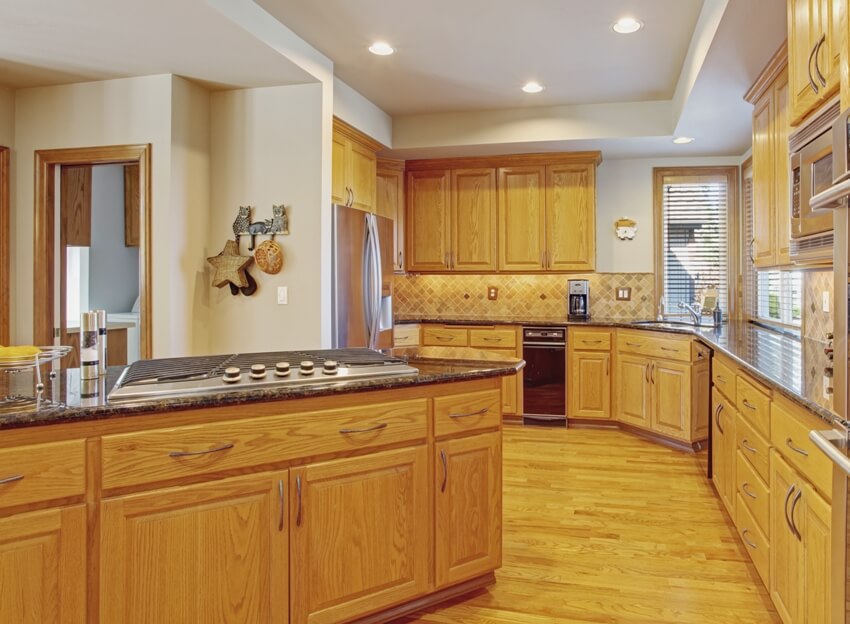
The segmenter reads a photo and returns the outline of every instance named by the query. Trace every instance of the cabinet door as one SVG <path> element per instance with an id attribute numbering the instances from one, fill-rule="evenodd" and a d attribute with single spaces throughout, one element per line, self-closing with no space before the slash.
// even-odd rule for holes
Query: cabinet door
<path id="1" fill-rule="evenodd" d="M 595 167 L 591 165 L 553 165 L 546 168 L 547 181 L 546 188 L 546 269 L 556 271 L 594 271 L 595 264 Z"/>
<path id="2" fill-rule="evenodd" d="M 791 91 L 791 106 L 794 123 L 797 123 L 816 106 L 820 100 L 819 93 L 823 87 L 816 77 L 812 62 L 812 54 L 821 36 L 821 6 L 826 0 L 788 0 L 788 44 L 789 66 L 789 83 Z M 818 94 L 813 87 L 813 84 L 818 88 Z"/>
<path id="3" fill-rule="evenodd" d="M 446 440 L 436 444 L 436 512 L 435 543 L 436 587 L 440 588 L 483 575 L 501 566 L 502 531 L 501 493 L 502 489 L 501 432 L 494 432 L 463 438 Z"/>
<path id="4" fill-rule="evenodd" d="M 404 272 L 404 231 L 405 227 L 404 194 L 404 174 L 401 170 L 379 169 L 376 174 L 376 214 L 392 219 L 394 223 L 393 236 L 393 254 L 394 272 Z"/>
<path id="5" fill-rule="evenodd" d="M 288 622 L 288 528 L 285 507 L 289 502 L 287 473 L 283 471 L 222 480 L 198 485 L 177 487 L 105 500 L 101 508 L 100 622 L 134 623 L 172 622 L 205 624 L 211 622 Z"/>
<path id="6" fill-rule="evenodd" d="M 794 521 L 799 524 L 802 537 L 802 553 L 805 579 L 805 583 L 800 594 L 804 600 L 802 621 L 810 624 L 834 621 L 832 617 L 832 561 L 834 554 L 831 529 L 832 509 L 814 490 L 807 481 L 803 486 L 803 496 L 794 515 Z"/>
<path id="7" fill-rule="evenodd" d="M 616 394 L 616 418 L 623 422 L 645 428 L 650 428 L 650 393 L 649 370 L 651 362 L 648 358 L 618 353 L 617 359 Z"/>
<path id="8" fill-rule="evenodd" d="M 610 377 L 610 354 L 603 352 L 585 352 L 575 351 L 570 354 L 570 369 L 568 382 L 569 414 L 570 418 L 590 418 L 605 419 L 610 418 L 610 394 L 611 390 Z"/>
<path id="9" fill-rule="evenodd" d="M 801 483 L 795 471 L 784 461 L 776 450 L 771 450 L 770 462 L 771 466 L 771 537 L 770 560 L 770 591 L 773 602 L 783 621 L 787 624 L 802 623 L 801 614 L 801 590 L 804 574 L 800 543 L 792 526 L 789 514 L 794 499 L 800 491 Z"/>
<path id="10" fill-rule="evenodd" d="M 776 264 L 775 245 L 776 226 L 774 218 L 775 212 L 773 203 L 774 185 L 774 148 L 772 131 L 773 107 L 772 93 L 768 91 L 756 104 L 753 113 L 753 147 L 752 151 L 753 171 L 753 239 L 750 243 L 753 262 L 756 267 L 771 267 Z"/>
<path id="11" fill-rule="evenodd" d="M 452 252 L 451 269 L 457 271 L 494 271 L 496 267 L 496 244 L 497 206 L 495 169 L 468 169 L 466 170 L 452 170 L 451 175 Z"/>
<path id="12" fill-rule="evenodd" d="M 20 514 L 0 519 L 0 622 L 20 624 L 83 624 L 86 620 L 86 513 L 84 504 L 79 506 Z"/>
<path id="13" fill-rule="evenodd" d="M 427 451 L 425 445 L 306 466 L 291 470 L 290 485 L 294 497 L 290 515 L 292 558 L 292 619 L 295 624 L 329 624 L 354 619 L 424 594 L 429 588 L 430 507 Z"/>
<path id="14" fill-rule="evenodd" d="M 334 132 L 332 142 L 332 203 L 337 204 L 346 205 L 349 200 L 348 187 L 348 174 L 346 169 L 347 161 L 346 154 L 349 141 Z"/>
<path id="15" fill-rule="evenodd" d="M 352 207 L 369 212 L 374 212 L 375 208 L 376 180 L 376 155 L 373 150 L 351 140 L 347 154 L 349 175 L 349 183 L 352 193 Z"/>
<path id="16" fill-rule="evenodd" d="M 664 360 L 655 360 L 650 373 L 652 389 L 652 414 L 651 423 L 653 431 L 690 442 L 691 426 L 691 393 L 692 389 L 690 365 Z"/>
<path id="17" fill-rule="evenodd" d="M 715 390 L 713 394 L 713 420 L 712 457 L 713 479 L 716 488 L 727 510 L 732 518 L 736 518 L 735 508 L 736 502 L 736 436 L 735 432 L 736 422 L 736 415 L 733 407 Z"/>
<path id="18" fill-rule="evenodd" d="M 450 223 L 449 172 L 445 170 L 438 171 L 412 171 L 407 173 L 407 235 L 406 239 L 407 253 L 407 270 L 412 271 L 446 271 L 449 267 Z"/>
<path id="19" fill-rule="evenodd" d="M 544 249 L 545 245 L 545 167 L 512 167 L 499 169 L 499 269 L 510 271 L 542 271 L 545 267 Z"/>
<path id="20" fill-rule="evenodd" d="M 790 202 L 790 164 L 788 139 L 790 126 L 789 111 L 789 92 L 788 73 L 786 68 L 777 78 L 772 89 L 773 115 L 771 124 L 773 151 L 773 197 L 775 228 L 775 246 L 776 264 L 781 266 L 790 265 L 790 241 L 791 225 Z"/>

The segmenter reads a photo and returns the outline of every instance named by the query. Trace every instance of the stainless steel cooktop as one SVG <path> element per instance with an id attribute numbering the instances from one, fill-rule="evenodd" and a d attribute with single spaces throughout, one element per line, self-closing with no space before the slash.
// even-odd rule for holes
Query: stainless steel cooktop
<path id="1" fill-rule="evenodd" d="M 108 396 L 109 402 L 140 401 L 208 394 L 230 391 L 241 392 L 287 386 L 300 386 L 342 384 L 373 378 L 415 375 L 419 371 L 402 360 L 365 348 L 238 354 L 147 360 L 138 361 L 127 367 Z"/>

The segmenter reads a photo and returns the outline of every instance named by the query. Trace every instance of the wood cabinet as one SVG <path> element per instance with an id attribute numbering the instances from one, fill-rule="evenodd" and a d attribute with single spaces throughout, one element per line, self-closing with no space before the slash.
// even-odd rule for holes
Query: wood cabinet
<path id="1" fill-rule="evenodd" d="M 547 270 L 556 271 L 595 271 L 596 246 L 595 199 L 596 186 L 595 175 L 595 165 L 580 164 L 574 165 L 547 165 L 546 172 L 546 209 L 545 238 L 547 254 Z"/>
<path id="2" fill-rule="evenodd" d="M 86 572 L 87 560 L 86 537 L 86 511 L 83 505 L 17 514 L 0 519 L 0 622 L 43 624 L 82 624 L 87 621 L 86 600 Z"/>
<path id="3" fill-rule="evenodd" d="M 692 391 L 692 367 L 687 364 L 663 360 L 656 360 L 650 372 L 653 408 L 651 414 L 651 428 L 655 431 L 680 439 L 690 439 L 691 435 Z"/>
<path id="4" fill-rule="evenodd" d="M 712 431 L 712 480 L 719 495 L 731 518 L 736 518 L 735 510 L 736 500 L 735 496 L 736 484 L 736 414 L 734 406 L 729 400 L 721 395 L 716 388 L 713 392 L 712 411 L 713 416 Z"/>
<path id="5" fill-rule="evenodd" d="M 290 503 L 287 471 L 227 479 L 199 485 L 183 486 L 108 499 L 101 504 L 100 622 L 175 622 L 196 623 L 233 621 L 283 623 L 289 622 L 288 577 L 289 521 L 286 508 Z"/>
<path id="6" fill-rule="evenodd" d="M 611 344 L 611 330 L 595 329 L 570 330 L 567 342 L 568 346 L 568 418 L 611 419 L 611 388 L 612 368 L 610 348 Z"/>
<path id="7" fill-rule="evenodd" d="M 454 271 L 477 272 L 488 272 L 496 269 L 496 224 L 497 220 L 496 187 L 496 171 L 490 168 L 478 169 L 455 169 L 451 171 L 451 233 L 450 268 Z"/>
<path id="8" fill-rule="evenodd" d="M 546 268 L 545 249 L 545 167 L 541 166 L 499 168 L 499 269 L 503 271 L 540 271 Z"/>
<path id="9" fill-rule="evenodd" d="M 464 438 L 459 438 L 438 442 L 435 447 L 435 486 L 436 491 L 435 532 L 436 551 L 435 555 L 436 587 L 441 588 L 478 576 L 501 565 L 501 543 L 502 521 L 501 495 L 502 483 L 501 436 L 497 431 Z"/>
<path id="10" fill-rule="evenodd" d="M 450 196 L 451 177 L 449 170 L 427 170 L 423 171 L 408 171 L 407 176 L 407 213 L 406 217 L 407 229 L 406 241 L 407 249 L 407 271 L 424 272 L 445 271 L 450 268 L 449 253 L 451 243 L 450 214 L 451 205 Z"/>
<path id="11" fill-rule="evenodd" d="M 395 272 L 404 272 L 405 209 L 404 170 L 404 162 L 385 159 L 378 159 L 377 163 L 376 184 L 376 213 L 394 221 L 393 236 L 393 262 Z"/>
<path id="12" fill-rule="evenodd" d="M 617 366 L 615 402 L 615 413 L 618 421 L 644 428 L 649 428 L 650 424 L 651 396 L 651 389 L 649 383 L 649 372 L 652 362 L 648 357 L 617 353 Z"/>
<path id="13" fill-rule="evenodd" d="M 332 142 L 332 203 L 345 205 L 368 212 L 376 212 L 376 187 L 377 151 L 381 149 L 381 145 L 335 117 Z"/>
<path id="14" fill-rule="evenodd" d="M 789 81 L 792 117 L 792 124 L 796 125 L 836 92 L 839 86 L 841 47 L 841 24 L 842 0 L 788 0 L 788 47 Z"/>
<path id="15" fill-rule="evenodd" d="M 290 512 L 292 559 L 292 620 L 294 624 L 343 622 L 371 613 L 426 593 L 429 585 L 429 485 L 427 448 L 425 445 L 306 466 L 291 470 L 290 489 L 293 496 Z"/>

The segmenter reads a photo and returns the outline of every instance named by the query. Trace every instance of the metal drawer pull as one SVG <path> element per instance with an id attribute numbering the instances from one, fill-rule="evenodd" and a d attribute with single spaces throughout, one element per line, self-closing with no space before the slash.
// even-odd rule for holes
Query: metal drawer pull
<path id="1" fill-rule="evenodd" d="M 669 352 L 678 352 L 679 350 L 675 348 L 671 348 L 662 346 L 661 349 L 661 350 Z"/>
<path id="2" fill-rule="evenodd" d="M 502 342 L 502 338 L 494 337 L 484 337 L 483 340 L 489 342 Z"/>
<path id="3" fill-rule="evenodd" d="M 788 503 L 791 496 L 796 488 L 796 484 L 792 484 L 786 494 L 784 502 L 783 509 L 787 525 L 792 534 L 795 534 L 795 530 L 790 521 L 788 514 Z"/>
<path id="4" fill-rule="evenodd" d="M 719 415 L 723 408 L 723 403 L 717 405 L 715 412 L 715 422 L 718 429 L 721 434 L 726 434 L 720 423 Z"/>
<path id="5" fill-rule="evenodd" d="M 742 447 L 746 450 L 752 453 L 758 453 L 758 450 L 749 445 L 748 439 L 744 438 L 741 443 Z"/>
<path id="6" fill-rule="evenodd" d="M 803 449 L 795 446 L 793 442 L 792 438 L 788 437 L 786 441 L 786 445 L 792 450 L 804 456 L 808 457 L 809 453 Z"/>
<path id="7" fill-rule="evenodd" d="M 757 499 L 758 498 L 756 494 L 751 493 L 748 488 L 750 483 L 746 482 L 745 481 L 742 485 L 742 489 L 743 493 L 753 499 Z"/>
<path id="8" fill-rule="evenodd" d="M 169 457 L 176 458 L 180 457 L 204 455 L 223 451 L 231 449 L 234 447 L 234 443 L 227 443 L 225 444 L 214 448 L 201 451 L 173 451 L 169 453 Z"/>
<path id="9" fill-rule="evenodd" d="M 363 433 L 372 432 L 380 430 L 387 428 L 388 424 L 386 423 L 379 423 L 375 425 L 370 427 L 359 429 L 347 429 L 349 428 L 339 430 L 339 434 L 346 434 Z"/>
<path id="10" fill-rule="evenodd" d="M 23 475 L 17 474 L 19 475 L 15 475 L 2 479 L 0 479 L 0 485 L 6 484 L 19 481 L 24 479 L 24 475 Z"/>
<path id="11" fill-rule="evenodd" d="M 636 347 L 640 347 L 644 344 L 642 343 L 632 343 L 627 341 L 626 344 L 627 346 Z"/>
<path id="12" fill-rule="evenodd" d="M 754 549 L 758 549 L 758 546 L 754 543 L 748 540 L 747 538 L 748 532 L 749 534 L 749 529 L 743 529 L 742 534 L 742 538 L 745 543 L 750 547 Z"/>
<path id="13" fill-rule="evenodd" d="M 794 519 L 794 513 L 797 505 L 801 499 L 803 494 L 802 489 L 799 489 L 791 504 L 789 515 L 793 531 L 797 537 L 798 541 L 802 541 L 802 536 L 798 528 Z"/>
<path id="14" fill-rule="evenodd" d="M 435 336 L 437 340 L 446 341 L 452 340 L 454 338 L 451 336 L 442 336 L 436 335 L 438 336 Z"/>
<path id="15" fill-rule="evenodd" d="M 717 375 L 717 380 L 721 382 L 722 383 L 726 383 L 727 380 L 721 375 Z"/>
<path id="16" fill-rule="evenodd" d="M 301 526 L 302 520 L 302 492 L 301 477 L 300 475 L 296 477 L 296 486 L 298 502 L 297 503 L 297 509 L 296 526 Z"/>
<path id="17" fill-rule="evenodd" d="M 445 451 L 441 449 L 440 453 L 443 466 L 444 472 L 443 480 L 441 486 L 441 493 L 446 491 L 448 475 L 448 471 L 447 456 Z"/>
<path id="18" fill-rule="evenodd" d="M 284 527 L 284 486 L 282 478 L 278 483 L 279 495 L 279 500 L 280 508 L 278 528 L 279 531 L 283 531 Z"/>
<path id="19" fill-rule="evenodd" d="M 474 412 L 464 413 L 459 413 L 449 414 L 449 417 L 454 419 L 461 418 L 483 415 L 489 412 L 489 408 L 486 407 Z"/>
<path id="20" fill-rule="evenodd" d="M 586 344 L 598 344 L 602 343 L 602 340 L 583 340 L 582 342 Z"/>
<path id="21" fill-rule="evenodd" d="M 743 401 L 743 405 L 749 409 L 754 410 L 758 409 L 747 401 L 746 397 Z"/>

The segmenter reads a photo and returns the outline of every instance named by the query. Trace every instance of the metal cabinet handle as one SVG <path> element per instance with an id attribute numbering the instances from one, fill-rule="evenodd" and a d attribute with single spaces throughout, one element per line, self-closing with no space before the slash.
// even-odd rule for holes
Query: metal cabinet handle
<path id="1" fill-rule="evenodd" d="M 648 364 L 647 363 L 645 370 L 645 380 L 647 384 L 650 383 L 649 376 L 650 365 Z"/>
<path id="2" fill-rule="evenodd" d="M 464 413 L 450 413 L 449 417 L 454 419 L 461 418 L 483 415 L 489 412 L 489 408 L 486 407 L 474 412 Z"/>
<path id="3" fill-rule="evenodd" d="M 748 439 L 744 438 L 741 443 L 742 447 L 746 450 L 750 452 L 755 454 L 758 452 L 757 449 L 749 445 Z"/>
<path id="4" fill-rule="evenodd" d="M 798 528 L 794 519 L 794 513 L 797 505 L 800 501 L 803 494 L 802 489 L 798 489 L 798 491 L 793 500 L 790 509 L 789 516 L 793 531 L 797 537 L 798 541 L 802 541 L 802 536 Z"/>
<path id="5" fill-rule="evenodd" d="M 380 430 L 387 428 L 388 424 L 386 423 L 379 423 L 375 425 L 370 427 L 358 429 L 352 429 L 346 428 L 339 430 L 339 434 L 348 434 L 363 433 L 372 432 Z"/>
<path id="6" fill-rule="evenodd" d="M 721 426 L 719 417 L 721 412 L 723 408 L 723 404 L 718 404 L 715 411 L 715 422 L 717 427 L 721 434 L 725 434 L 725 430 Z"/>
<path id="7" fill-rule="evenodd" d="M 284 526 L 284 511 L 285 507 L 284 500 L 284 486 L 282 478 L 278 484 L 279 498 L 280 510 L 279 517 L 278 530 L 283 532 Z"/>
<path id="8" fill-rule="evenodd" d="M 437 340 L 444 341 L 449 341 L 453 339 L 451 336 L 442 336 L 436 335 L 438 336 L 435 336 Z"/>
<path id="9" fill-rule="evenodd" d="M 751 493 L 748 488 L 750 483 L 746 482 L 745 481 L 742 485 L 742 490 L 744 494 L 753 499 L 757 499 L 758 498 L 756 494 Z"/>
<path id="10" fill-rule="evenodd" d="M 581 341 L 585 344 L 601 344 L 602 342 L 602 340 L 585 340 L 587 339 Z"/>
<path id="11" fill-rule="evenodd" d="M 652 364 L 651 362 L 650 375 L 651 383 L 655 385 L 655 370 L 656 366 L 654 362 Z"/>
<path id="12" fill-rule="evenodd" d="M 754 253 L 754 247 L 756 240 L 755 238 L 752 238 L 750 242 L 749 249 L 749 257 L 752 264 L 755 264 Z"/>
<path id="13" fill-rule="evenodd" d="M 399 251 L 398 254 L 398 267 L 401 268 L 403 267 L 403 258 L 402 251 Z"/>
<path id="14" fill-rule="evenodd" d="M 636 343 L 626 342 L 626 345 L 633 347 L 638 347 L 642 346 L 642 343 Z"/>
<path id="15" fill-rule="evenodd" d="M 727 380 L 721 375 L 717 375 L 717 380 L 721 382 L 722 383 L 726 383 Z"/>
<path id="16" fill-rule="evenodd" d="M 798 453 L 808 458 L 809 453 L 803 449 L 798 447 L 793 444 L 792 438 L 788 437 L 786 441 L 786 445 L 793 451 Z"/>
<path id="17" fill-rule="evenodd" d="M 484 337 L 483 340 L 489 342 L 502 342 L 502 338 L 492 337 Z"/>
<path id="18" fill-rule="evenodd" d="M 749 529 L 743 529 L 742 534 L 742 538 L 745 543 L 750 547 L 754 549 L 758 549 L 758 546 L 754 543 L 747 539 L 747 535 L 749 534 Z"/>
<path id="19" fill-rule="evenodd" d="M 24 479 L 24 475 L 19 474 L 17 475 L 13 475 L 6 478 L 0 479 L 0 485 L 6 484 L 19 481 Z"/>
<path id="20" fill-rule="evenodd" d="M 301 477 L 300 475 L 296 477 L 297 503 L 297 509 L 296 526 L 301 526 L 302 522 L 302 488 Z"/>
<path id="21" fill-rule="evenodd" d="M 540 262 L 541 268 L 545 269 L 546 267 L 545 255 L 545 251 L 541 250 L 540 255 Z"/>
<path id="22" fill-rule="evenodd" d="M 607 377 L 610 376 L 610 356 L 606 355 L 605 359 L 606 365 L 606 372 L 605 376 Z"/>
<path id="23" fill-rule="evenodd" d="M 668 352 L 678 352 L 678 349 L 661 346 L 661 350 Z"/>
<path id="24" fill-rule="evenodd" d="M 355 202 L 355 197 L 354 193 L 353 188 L 349 188 L 350 199 L 349 202 L 348 207 L 353 206 L 354 200 Z"/>
<path id="25" fill-rule="evenodd" d="M 448 474 L 448 470 L 447 457 L 445 450 L 441 450 L 440 453 L 444 471 L 443 480 L 441 486 L 441 492 L 445 492 L 447 487 Z"/>
<path id="26" fill-rule="evenodd" d="M 813 58 L 814 62 L 813 64 L 815 69 L 816 75 L 820 82 L 823 87 L 827 87 L 827 83 L 825 78 L 821 72 L 819 66 L 818 54 L 826 39 L 826 35 L 822 33 L 822 36 L 815 48 Z"/>
<path id="27" fill-rule="evenodd" d="M 443 263 L 446 268 L 450 268 L 449 257 L 449 253 L 448 251 L 444 253 L 444 261 Z"/>
<path id="28" fill-rule="evenodd" d="M 812 49 L 808 58 L 807 67 L 809 83 L 813 90 L 815 94 L 819 94 L 819 89 L 813 78 L 812 73 L 812 62 L 816 52 L 821 42 L 818 42 Z"/>
<path id="29" fill-rule="evenodd" d="M 788 515 L 788 503 L 792 494 L 796 488 L 796 484 L 792 484 L 787 492 L 784 500 L 783 509 L 787 526 L 792 533 L 792 534 L 796 534 L 795 529 L 792 525 Z"/>
<path id="30" fill-rule="evenodd" d="M 743 405 L 749 409 L 754 411 L 758 408 L 757 407 L 749 403 L 747 399 L 743 399 Z"/>
<path id="31" fill-rule="evenodd" d="M 199 451 L 173 451 L 169 453 L 169 457 L 176 458 L 190 456 L 197 456 L 220 452 L 234 448 L 234 443 L 227 443 L 220 446 L 210 449 Z"/>

